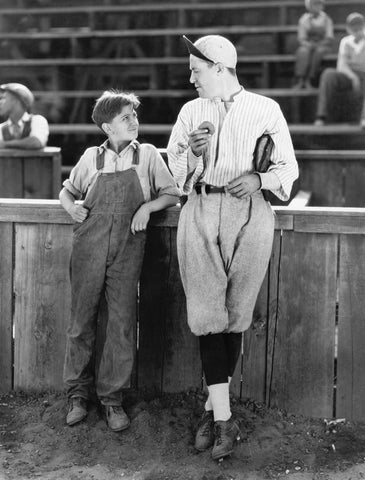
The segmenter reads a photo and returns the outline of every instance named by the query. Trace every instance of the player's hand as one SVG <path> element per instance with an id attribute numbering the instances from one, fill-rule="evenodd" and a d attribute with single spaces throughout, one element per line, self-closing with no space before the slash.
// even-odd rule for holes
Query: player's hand
<path id="1" fill-rule="evenodd" d="M 134 236 L 138 232 L 146 230 L 150 217 L 150 211 L 148 205 L 149 204 L 143 204 L 137 211 L 134 215 L 132 220 L 131 227 L 131 231 Z"/>
<path id="2" fill-rule="evenodd" d="M 82 223 L 88 216 L 89 212 L 90 211 L 82 206 L 83 205 L 74 204 L 68 212 L 74 221 L 78 223 Z"/>
<path id="3" fill-rule="evenodd" d="M 261 182 L 258 174 L 254 173 L 252 174 L 244 174 L 229 182 L 226 187 L 226 191 L 235 197 L 239 198 L 243 198 L 251 194 L 260 189 L 261 185 Z"/>
<path id="4" fill-rule="evenodd" d="M 199 125 L 199 128 L 193 131 L 189 134 L 189 138 L 188 143 L 191 149 L 195 156 L 200 156 L 207 147 L 210 138 L 214 132 L 214 125 L 210 122 L 206 121 Z"/>

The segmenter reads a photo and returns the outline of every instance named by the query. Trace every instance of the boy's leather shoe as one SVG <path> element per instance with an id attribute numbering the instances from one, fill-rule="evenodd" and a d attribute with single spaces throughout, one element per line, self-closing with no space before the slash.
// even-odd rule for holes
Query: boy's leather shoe
<path id="1" fill-rule="evenodd" d="M 225 457 L 229 455 L 233 452 L 233 448 L 236 441 L 240 440 L 240 431 L 238 426 L 231 417 L 228 421 L 216 421 L 214 425 L 214 430 L 215 440 L 212 452 L 212 459 L 218 460 Z"/>
<path id="2" fill-rule="evenodd" d="M 105 405 L 104 407 L 107 424 L 110 429 L 115 432 L 121 431 L 127 429 L 130 425 L 130 420 L 124 410 L 122 406 L 115 406 Z"/>
<path id="3" fill-rule="evenodd" d="M 195 449 L 199 451 L 205 451 L 213 445 L 214 441 L 214 422 L 213 411 L 205 411 L 202 416 L 199 422 L 198 427 L 195 438 Z"/>
<path id="4" fill-rule="evenodd" d="M 87 408 L 87 404 L 86 400 L 81 397 L 71 397 L 69 401 L 69 408 L 66 419 L 66 423 L 70 426 L 80 422 L 86 417 L 88 413 Z"/>

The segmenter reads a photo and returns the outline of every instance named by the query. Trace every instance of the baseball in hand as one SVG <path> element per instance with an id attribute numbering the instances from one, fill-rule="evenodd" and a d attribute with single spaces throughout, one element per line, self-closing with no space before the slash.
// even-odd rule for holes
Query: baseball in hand
<path id="1" fill-rule="evenodd" d="M 209 131 L 207 133 L 211 135 L 214 133 L 215 129 L 214 125 L 210 122 L 209 121 L 205 121 L 201 123 L 198 128 L 201 129 L 205 129 Z"/>

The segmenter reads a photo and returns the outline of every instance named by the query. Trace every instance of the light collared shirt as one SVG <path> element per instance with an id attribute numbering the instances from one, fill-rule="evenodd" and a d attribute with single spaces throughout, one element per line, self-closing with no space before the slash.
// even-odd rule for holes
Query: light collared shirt
<path id="1" fill-rule="evenodd" d="M 198 98 L 187 103 L 182 107 L 172 131 L 167 149 L 170 168 L 180 189 L 184 193 L 189 194 L 197 181 L 217 186 L 225 186 L 232 180 L 243 174 L 254 172 L 253 155 L 257 139 L 264 133 L 270 134 L 274 142 L 274 148 L 268 173 L 260 173 L 262 189 L 269 189 L 281 200 L 289 200 L 293 182 L 298 176 L 298 167 L 291 138 L 287 124 L 278 104 L 272 99 L 243 90 L 233 97 L 233 103 L 227 111 L 225 103 L 219 99 L 210 99 Z M 196 158 L 188 145 L 188 134 L 198 128 L 203 121 L 210 121 L 215 127 L 215 131 L 210 139 L 207 151 L 208 162 L 204 173 L 202 156 Z M 276 190 L 271 189 L 273 173 L 279 180 L 280 188 Z"/>
<path id="2" fill-rule="evenodd" d="M 140 144 L 139 165 L 132 165 L 133 159 L 133 154 L 139 142 L 133 141 L 118 154 L 110 148 L 107 140 L 99 147 L 92 147 L 87 149 L 71 172 L 69 178 L 62 185 L 77 199 L 84 198 L 86 192 L 92 188 L 100 174 L 105 173 L 112 173 L 129 169 L 134 167 L 140 181 L 145 201 L 149 201 L 164 194 L 179 196 L 179 191 L 173 178 L 160 154 L 154 146 L 150 144 Z M 96 167 L 96 161 L 98 154 L 104 153 L 104 167 L 98 171 Z"/>
<path id="3" fill-rule="evenodd" d="M 319 41 L 327 39 L 333 39 L 334 35 L 333 22 L 332 20 L 325 12 L 321 11 L 316 17 L 311 13 L 307 12 L 303 14 L 300 18 L 298 22 L 298 38 L 299 42 L 311 40 Z"/>
<path id="4" fill-rule="evenodd" d="M 342 38 L 339 47 L 339 57 L 345 58 L 347 64 L 354 72 L 364 74 L 365 72 L 365 38 L 362 38 L 357 44 L 353 35 L 349 35 Z"/>
<path id="5" fill-rule="evenodd" d="M 49 127 L 47 119 L 41 115 L 35 114 L 31 115 L 26 111 L 20 120 L 19 120 L 18 124 L 20 135 L 23 131 L 25 122 L 28 122 L 31 117 L 30 133 L 28 137 L 34 137 L 38 139 L 44 148 L 47 144 L 49 133 Z M 15 128 L 13 123 L 9 118 L 8 120 L 0 124 L 0 141 L 3 141 L 2 127 L 5 125 L 9 126 L 10 133 L 14 133 Z"/>

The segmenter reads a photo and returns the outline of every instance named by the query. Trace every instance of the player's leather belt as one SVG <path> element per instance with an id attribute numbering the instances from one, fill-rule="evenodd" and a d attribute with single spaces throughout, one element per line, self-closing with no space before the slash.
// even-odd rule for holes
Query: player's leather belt
<path id="1" fill-rule="evenodd" d="M 219 193 L 225 193 L 225 187 L 221 186 L 217 186 L 206 184 L 196 184 L 194 188 L 198 195 L 202 193 L 202 191 L 205 191 L 206 194 Z"/>

